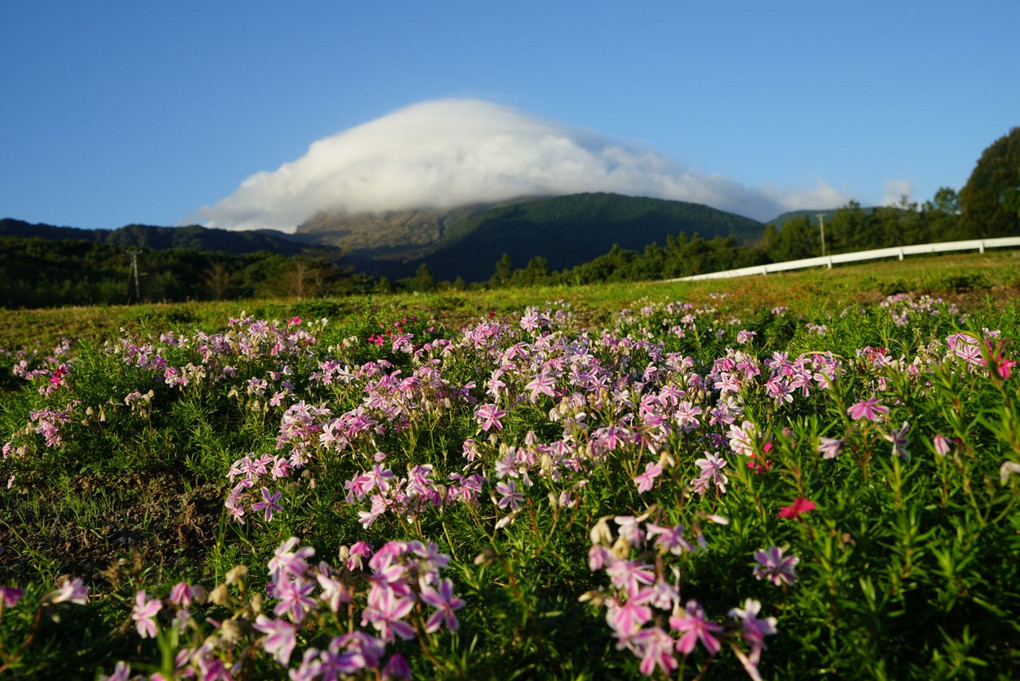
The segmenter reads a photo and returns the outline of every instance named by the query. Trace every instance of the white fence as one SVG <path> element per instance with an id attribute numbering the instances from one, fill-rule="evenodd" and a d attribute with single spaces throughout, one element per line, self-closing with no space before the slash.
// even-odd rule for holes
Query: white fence
<path id="1" fill-rule="evenodd" d="M 895 257 L 902 261 L 906 255 L 912 255 L 977 250 L 982 253 L 988 248 L 1020 248 L 1020 237 L 1005 237 L 979 240 L 972 240 L 925 244 L 869 250 L 762 265 L 696 275 L 667 280 L 671 282 L 727 278 L 764 274 L 823 266 L 830 268 L 835 264 L 857 262 Z"/>

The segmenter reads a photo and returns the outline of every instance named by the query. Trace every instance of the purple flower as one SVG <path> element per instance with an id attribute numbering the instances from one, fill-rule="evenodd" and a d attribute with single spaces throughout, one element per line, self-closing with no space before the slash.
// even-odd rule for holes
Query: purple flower
<path id="1" fill-rule="evenodd" d="M 509 507 L 511 510 L 516 512 L 519 508 L 519 504 L 523 499 L 523 494 L 517 491 L 515 481 L 511 480 L 506 483 L 500 482 L 496 484 L 496 491 L 502 496 L 497 502 L 498 508 L 505 508 Z"/>
<path id="2" fill-rule="evenodd" d="M 784 583 L 791 584 L 796 581 L 795 567 L 799 562 L 799 558 L 795 556 L 783 556 L 784 549 L 776 546 L 772 546 L 767 549 L 761 549 L 754 554 L 754 559 L 759 564 L 754 567 L 753 574 L 758 579 L 766 578 L 777 585 Z"/>
<path id="3" fill-rule="evenodd" d="M 751 646 L 751 653 L 748 659 L 752 665 L 757 666 L 761 652 L 765 647 L 763 637 L 776 634 L 776 619 L 772 617 L 762 618 L 758 617 L 761 607 L 761 602 L 749 598 L 745 600 L 744 607 L 731 609 L 728 614 L 741 622 L 743 639 Z"/>
<path id="4" fill-rule="evenodd" d="M 904 422 L 900 429 L 892 431 L 883 435 L 884 438 L 892 442 L 892 454 L 900 456 L 903 460 L 908 460 L 909 457 L 907 434 L 911 428 L 908 422 Z"/>
<path id="5" fill-rule="evenodd" d="M 459 627 L 459 623 L 454 611 L 462 607 L 465 603 L 453 593 L 453 587 L 450 579 L 444 579 L 440 582 L 438 590 L 428 586 L 421 588 L 421 600 L 436 608 L 436 612 L 432 615 L 426 623 L 425 632 L 430 633 L 436 632 L 444 621 L 449 631 L 456 631 Z"/>
<path id="6" fill-rule="evenodd" d="M 703 496 L 711 484 L 721 493 L 725 495 L 728 478 L 722 470 L 727 464 L 726 460 L 716 453 L 706 451 L 704 458 L 697 459 L 695 463 L 702 471 L 692 484 L 695 491 Z"/>
<path id="7" fill-rule="evenodd" d="M 122 661 L 118 661 L 115 666 L 113 674 L 108 676 L 104 675 L 100 675 L 101 681 L 127 681 L 131 678 L 130 676 L 131 670 L 130 665 Z"/>
<path id="8" fill-rule="evenodd" d="M 847 411 L 848 415 L 854 420 L 866 419 L 873 422 L 878 421 L 881 415 L 889 414 L 889 409 L 879 403 L 878 398 L 868 398 L 870 399 L 860 401 L 852 405 Z"/>
<path id="9" fill-rule="evenodd" d="M 256 511 L 264 509 L 264 517 L 267 522 L 271 521 L 274 511 L 279 511 L 283 509 L 277 502 L 283 494 L 279 491 L 271 494 L 267 488 L 263 487 L 261 490 L 263 501 L 252 504 L 252 510 Z"/>
<path id="10" fill-rule="evenodd" d="M 697 549 L 683 537 L 683 526 L 679 524 L 671 528 L 660 526 L 653 524 L 649 524 L 647 530 L 649 537 L 657 536 L 655 543 L 661 550 L 666 551 L 675 555 L 679 555 L 685 550 L 692 553 Z"/>
<path id="11" fill-rule="evenodd" d="M 162 604 L 160 600 L 155 598 L 149 599 L 145 591 L 141 590 L 136 593 L 135 604 L 133 608 L 131 617 L 136 623 L 136 628 L 139 634 L 143 638 L 155 638 L 157 633 L 157 627 L 154 618 L 161 608 Z"/>

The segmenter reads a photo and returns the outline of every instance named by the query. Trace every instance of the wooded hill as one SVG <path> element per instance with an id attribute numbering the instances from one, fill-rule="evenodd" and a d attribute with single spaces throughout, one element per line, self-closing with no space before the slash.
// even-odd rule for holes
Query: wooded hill
<path id="1" fill-rule="evenodd" d="M 303 253 L 319 244 L 301 237 L 271 230 L 235 231 L 203 227 L 198 225 L 179 227 L 166 227 L 131 224 L 112 230 L 95 230 L 30 223 L 10 218 L 0 219 L 0 236 L 79 241 L 109 245 L 123 248 L 134 247 L 158 250 L 175 249 L 221 252 L 234 255 L 264 251 L 285 255 L 294 255 Z"/>

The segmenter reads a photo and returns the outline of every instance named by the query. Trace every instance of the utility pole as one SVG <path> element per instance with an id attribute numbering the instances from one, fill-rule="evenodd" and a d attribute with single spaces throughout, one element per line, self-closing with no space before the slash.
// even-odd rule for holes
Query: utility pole
<path id="1" fill-rule="evenodd" d="M 129 273 L 129 295 L 130 293 L 130 282 L 133 276 L 136 296 L 135 301 L 136 303 L 140 301 L 140 294 L 139 273 L 137 261 L 137 257 L 142 251 L 137 249 L 133 249 L 127 252 L 131 255 L 131 267 Z"/>
<path id="2" fill-rule="evenodd" d="M 819 217 L 820 223 L 821 247 L 821 256 L 825 258 L 825 244 L 824 221 L 824 213 L 820 213 L 816 215 Z"/>

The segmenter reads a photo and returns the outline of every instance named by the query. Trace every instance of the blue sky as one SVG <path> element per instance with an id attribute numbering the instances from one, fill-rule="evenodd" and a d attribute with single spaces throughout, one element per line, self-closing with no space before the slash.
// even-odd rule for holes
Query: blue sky
<path id="1" fill-rule="evenodd" d="M 474 173 L 512 156 L 502 175 L 536 171 L 522 166 L 529 159 L 558 169 L 569 164 L 546 154 L 514 154 L 514 150 L 553 139 L 601 173 L 613 143 L 628 151 L 613 167 L 657 177 L 648 187 L 674 187 L 676 197 L 708 197 L 724 208 L 754 204 L 757 211 L 855 199 L 868 206 L 908 190 L 917 200 L 929 199 L 940 186 L 962 188 L 982 150 L 1020 123 L 1020 4 L 1014 0 L 959 2 L 540 2 L 488 3 L 430 2 L 5 2 L 0 10 L 0 217 L 92 228 L 114 228 L 128 223 L 175 224 L 198 219 L 225 226 L 259 226 L 263 207 L 280 222 L 314 201 L 351 171 L 352 144 L 371 157 L 371 191 L 380 194 L 402 160 L 400 145 L 383 152 L 387 140 L 432 145 L 415 158 L 433 177 L 452 178 L 465 166 L 440 166 L 454 156 L 471 155 Z M 501 120 L 514 129 L 497 157 L 475 152 L 496 134 Z M 281 186 L 277 170 L 286 163 L 306 171 L 308 187 Z M 460 123 L 478 128 L 477 142 L 450 155 Z M 349 156 L 306 161 L 311 143 L 333 137 L 330 153 Z M 456 122 L 451 131 L 425 125 L 425 112 Z M 400 172 L 392 194 L 402 196 L 411 175 Z M 291 192 L 286 211 L 268 204 Z"/>

